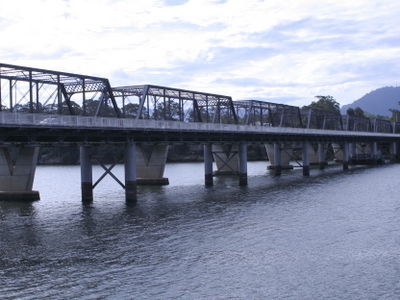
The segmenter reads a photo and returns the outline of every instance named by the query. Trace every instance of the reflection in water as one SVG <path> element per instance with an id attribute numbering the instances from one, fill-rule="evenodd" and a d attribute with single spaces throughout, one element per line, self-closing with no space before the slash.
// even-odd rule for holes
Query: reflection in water
<path id="1" fill-rule="evenodd" d="M 139 202 L 135 205 L 125 205 L 123 190 L 111 180 L 103 182 L 95 190 L 95 201 L 90 204 L 80 204 L 79 167 L 39 167 L 35 187 L 41 194 L 42 200 L 32 203 L 0 203 L 1 226 L 0 241 L 0 271 L 2 299 L 223 299 L 395 299 L 400 291 L 399 278 L 400 206 L 396 178 L 400 166 L 394 165 L 371 168 L 360 167 L 344 172 L 337 166 L 324 171 L 312 170 L 311 176 L 304 178 L 299 170 L 286 171 L 281 177 L 275 177 L 259 163 L 249 163 L 249 187 L 239 187 L 235 178 L 224 177 L 216 178 L 214 187 L 203 187 L 203 164 L 167 164 L 166 176 L 170 178 L 170 185 L 159 187 L 139 187 Z M 122 174 L 122 166 L 114 172 Z"/>

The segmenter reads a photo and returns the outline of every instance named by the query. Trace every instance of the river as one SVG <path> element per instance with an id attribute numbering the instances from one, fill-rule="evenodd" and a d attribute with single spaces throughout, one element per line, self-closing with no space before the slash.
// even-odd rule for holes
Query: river
<path id="1" fill-rule="evenodd" d="M 213 187 L 204 187 L 204 169 L 202 163 L 167 164 L 165 176 L 169 178 L 171 185 L 159 187 L 139 187 L 137 205 L 125 205 L 123 189 L 109 177 L 94 189 L 94 203 L 82 204 L 80 200 L 80 171 L 78 166 L 38 166 L 34 188 L 40 191 L 41 200 L 31 203 L 0 203 L 0 296 L 2 300 L 21 299 L 298 299 L 400 299 L 400 165 L 387 165 L 372 167 L 352 167 L 344 172 L 339 165 L 322 171 L 312 168 L 310 177 L 304 177 L 299 169 L 284 172 L 279 178 L 267 171 L 265 162 L 250 162 L 248 166 L 248 187 L 239 187 L 237 179 L 226 177 L 216 178 Z M 116 166 L 115 173 L 123 178 L 123 166 Z M 95 177 L 100 175 L 100 168 L 94 167 Z"/>

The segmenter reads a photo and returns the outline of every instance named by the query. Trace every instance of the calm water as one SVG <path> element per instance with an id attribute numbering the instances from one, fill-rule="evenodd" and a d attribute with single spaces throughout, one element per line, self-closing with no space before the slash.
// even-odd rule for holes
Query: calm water
<path id="1" fill-rule="evenodd" d="M 0 298 L 5 299 L 362 299 L 400 299 L 400 165 L 388 165 L 371 168 L 359 167 L 343 172 L 340 167 L 332 167 L 324 171 L 312 170 L 310 178 L 303 178 L 300 170 L 289 171 L 280 177 L 273 177 L 261 162 L 251 162 L 249 166 L 249 187 L 240 188 L 234 178 L 219 178 L 211 189 L 203 186 L 203 167 L 201 163 L 167 165 L 166 174 L 172 184 L 162 187 L 139 187 L 139 203 L 135 206 L 126 206 L 123 191 L 111 178 L 101 183 L 95 190 L 95 201 L 88 206 L 80 203 L 79 167 L 38 167 L 35 188 L 41 192 L 41 200 L 30 204 L 14 203 L 0 203 Z M 122 175 L 122 166 L 117 166 L 116 173 Z M 96 168 L 96 177 L 101 171 Z"/>

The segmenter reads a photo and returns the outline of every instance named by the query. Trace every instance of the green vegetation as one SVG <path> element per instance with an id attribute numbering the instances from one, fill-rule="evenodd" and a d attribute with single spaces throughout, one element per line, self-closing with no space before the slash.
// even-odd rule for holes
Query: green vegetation
<path id="1" fill-rule="evenodd" d="M 340 106 L 340 105 L 333 97 L 329 95 L 327 96 L 323 96 L 319 95 L 314 97 L 318 99 L 318 101 L 313 101 L 310 105 L 301 107 L 304 109 L 315 109 L 333 112 L 339 112 Z"/>

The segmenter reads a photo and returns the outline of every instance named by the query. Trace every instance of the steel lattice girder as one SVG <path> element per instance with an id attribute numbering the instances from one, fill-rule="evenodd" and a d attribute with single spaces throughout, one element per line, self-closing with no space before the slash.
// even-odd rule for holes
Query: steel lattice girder
<path id="1" fill-rule="evenodd" d="M 146 96 L 154 96 L 193 101 L 194 100 L 199 101 L 199 105 L 201 105 L 200 101 L 205 101 L 204 105 L 212 105 L 211 102 L 214 101 L 218 101 L 224 103 L 228 103 L 232 100 L 230 96 L 226 96 L 208 93 L 199 92 L 173 88 L 160 86 L 150 85 L 134 85 L 132 86 L 112 87 L 115 97 L 122 96 L 135 96 L 139 97 Z"/>
<path id="2" fill-rule="evenodd" d="M 135 96 L 139 98 L 141 110 L 145 104 L 145 100 L 149 101 L 149 98 L 152 97 L 154 103 L 157 103 L 159 99 L 170 101 L 179 101 L 179 105 L 183 115 L 184 114 L 185 108 L 185 103 L 190 103 L 189 108 L 196 112 L 201 122 L 201 117 L 200 117 L 202 109 L 207 109 L 213 107 L 223 108 L 228 110 L 233 117 L 233 122 L 237 123 L 236 115 L 233 106 L 233 102 L 231 97 L 227 96 L 181 89 L 151 85 L 136 85 L 132 86 L 113 87 L 112 90 L 115 97 L 124 97 Z M 181 116 L 182 120 L 183 116 Z"/>
<path id="3" fill-rule="evenodd" d="M 250 125 L 250 116 L 253 114 L 257 118 L 261 120 L 263 116 L 268 115 L 268 122 L 273 126 L 277 126 L 284 127 L 288 126 L 293 127 L 303 127 L 299 108 L 298 107 L 282 104 L 271 103 L 258 100 L 240 100 L 233 102 L 236 110 L 245 109 L 245 114 L 247 119 L 245 123 Z"/>
<path id="4" fill-rule="evenodd" d="M 389 133 L 393 131 L 392 124 L 389 120 L 378 119 L 374 119 L 372 120 L 373 130 L 374 132 Z"/>
<path id="5" fill-rule="evenodd" d="M 329 111 L 325 111 L 317 109 L 301 109 L 300 111 L 303 118 L 307 119 L 307 128 L 328 129 L 336 129 L 343 130 L 343 126 L 342 117 L 339 111 L 335 112 Z"/>
<path id="6" fill-rule="evenodd" d="M 84 93 L 99 92 L 106 96 L 102 99 L 110 98 L 113 104 L 116 114 L 119 115 L 119 111 L 111 89 L 111 86 L 108 79 L 104 78 L 82 75 L 55 71 L 26 67 L 0 63 L 0 78 L 9 80 L 10 81 L 22 81 L 30 83 L 31 88 L 33 83 L 39 83 L 59 86 L 66 101 L 68 106 L 70 106 L 70 102 L 71 96 L 77 93 Z"/>
<path id="7" fill-rule="evenodd" d="M 342 116 L 343 121 L 345 122 L 344 127 L 346 130 L 353 131 L 371 131 L 371 122 L 369 118 L 361 116 L 351 115 L 344 115 L 346 116 Z"/>

